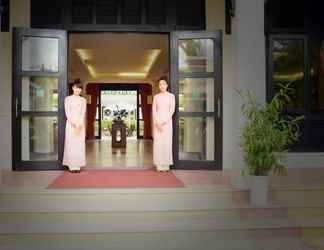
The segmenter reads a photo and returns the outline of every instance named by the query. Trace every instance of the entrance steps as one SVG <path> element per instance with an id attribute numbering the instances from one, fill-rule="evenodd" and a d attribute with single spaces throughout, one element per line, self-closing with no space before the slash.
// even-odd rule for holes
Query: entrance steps
<path id="1" fill-rule="evenodd" d="M 272 182 L 269 203 L 264 207 L 252 207 L 249 203 L 249 192 L 245 190 L 236 190 L 227 185 L 192 185 L 185 188 L 117 189 L 48 189 L 33 187 L 2 187 L 0 195 L 0 249 L 16 250 L 39 249 L 92 249 L 135 250 L 158 249 L 220 250 L 324 250 L 324 185 L 305 183 L 289 183 L 285 184 Z"/>

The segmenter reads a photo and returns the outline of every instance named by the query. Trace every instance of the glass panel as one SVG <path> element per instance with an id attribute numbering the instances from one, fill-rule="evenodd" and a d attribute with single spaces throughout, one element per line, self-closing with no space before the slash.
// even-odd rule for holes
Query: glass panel
<path id="1" fill-rule="evenodd" d="M 22 111 L 58 111 L 58 79 L 51 77 L 22 77 Z"/>
<path id="2" fill-rule="evenodd" d="M 323 111 L 324 109 L 324 41 L 322 40 L 316 40 L 318 41 L 313 41 L 311 44 L 311 57 L 312 55 L 311 64 L 311 71 L 310 73 L 312 85 L 312 91 L 311 110 L 312 112 L 316 112 Z"/>
<path id="3" fill-rule="evenodd" d="M 179 119 L 179 160 L 198 160 L 202 161 L 207 160 L 214 160 L 214 154 L 215 150 L 214 139 L 215 132 L 214 125 L 214 117 L 184 117 Z"/>
<path id="4" fill-rule="evenodd" d="M 98 120 L 99 120 L 99 106 L 97 106 L 96 110 L 96 114 L 95 119 Z"/>
<path id="5" fill-rule="evenodd" d="M 139 120 L 139 136 L 144 137 L 144 120 Z"/>
<path id="6" fill-rule="evenodd" d="M 214 72 L 214 43 L 212 39 L 187 39 L 185 40 L 179 40 L 179 72 Z"/>
<path id="7" fill-rule="evenodd" d="M 142 111 L 142 107 L 139 107 L 139 119 L 143 119 Z"/>
<path id="8" fill-rule="evenodd" d="M 94 121 L 94 136 L 99 137 L 99 121 Z"/>
<path id="9" fill-rule="evenodd" d="M 22 150 L 21 155 L 22 161 L 54 161 L 58 160 L 58 121 L 57 117 L 39 117 L 23 116 L 21 123 L 21 140 Z"/>
<path id="10" fill-rule="evenodd" d="M 214 78 L 179 78 L 179 112 L 214 112 Z"/>
<path id="11" fill-rule="evenodd" d="M 58 39 L 54 38 L 32 37 L 30 36 L 24 36 L 22 40 L 22 71 L 30 71 L 53 72 L 58 72 L 58 45 L 59 43 Z"/>
<path id="12" fill-rule="evenodd" d="M 291 100 L 288 106 L 290 108 L 300 108 L 304 107 L 304 44 L 303 40 L 275 40 L 273 46 L 273 61 L 274 73 L 273 77 L 275 85 L 275 91 L 278 87 L 278 83 L 285 84 L 292 83 L 290 86 L 294 88 L 294 92 L 291 96 Z"/>

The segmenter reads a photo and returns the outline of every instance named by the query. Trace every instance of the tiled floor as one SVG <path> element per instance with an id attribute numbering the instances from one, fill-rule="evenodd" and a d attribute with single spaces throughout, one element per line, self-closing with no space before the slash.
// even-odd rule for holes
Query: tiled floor
<path id="1" fill-rule="evenodd" d="M 107 139 L 101 140 L 93 140 L 87 141 L 86 145 L 87 157 L 87 167 L 94 167 L 98 168 L 103 167 L 145 167 L 153 165 L 153 147 L 152 140 L 133 139 L 129 138 L 127 141 L 127 145 L 126 148 L 112 148 L 111 144 L 111 140 Z"/>

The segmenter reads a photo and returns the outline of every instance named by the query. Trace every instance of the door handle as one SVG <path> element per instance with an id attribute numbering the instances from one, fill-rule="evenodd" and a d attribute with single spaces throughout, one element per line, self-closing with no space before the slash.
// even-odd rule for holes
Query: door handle
<path id="1" fill-rule="evenodd" d="M 221 108 L 220 110 L 221 106 L 220 99 L 218 96 L 217 105 L 217 115 L 219 120 L 221 117 Z"/>
<path id="2" fill-rule="evenodd" d="M 15 110 L 16 118 L 18 118 L 18 99 L 16 96 L 15 101 Z"/>

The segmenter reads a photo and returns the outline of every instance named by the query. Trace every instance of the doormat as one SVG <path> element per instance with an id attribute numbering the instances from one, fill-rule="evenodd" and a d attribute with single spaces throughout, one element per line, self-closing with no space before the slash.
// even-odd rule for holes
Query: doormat
<path id="1" fill-rule="evenodd" d="M 65 171 L 52 182 L 47 188 L 50 189 L 73 188 L 174 188 L 185 187 L 182 181 L 177 178 L 172 172 L 158 172 L 154 170 L 86 170 L 81 170 L 81 173 L 72 173 Z"/>

